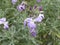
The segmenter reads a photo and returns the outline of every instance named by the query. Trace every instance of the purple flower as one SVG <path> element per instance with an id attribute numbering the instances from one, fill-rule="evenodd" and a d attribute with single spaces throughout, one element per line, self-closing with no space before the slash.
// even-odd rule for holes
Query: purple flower
<path id="1" fill-rule="evenodd" d="M 36 28 L 36 24 L 33 22 L 32 18 L 28 18 L 24 20 L 24 26 L 26 26 L 27 25 L 32 36 L 35 37 L 36 37 L 36 30 L 35 32 Z"/>
<path id="2" fill-rule="evenodd" d="M 36 7 L 38 6 L 34 5 L 34 9 L 38 8 Z"/>
<path id="3" fill-rule="evenodd" d="M 36 24 L 35 23 L 31 21 L 32 22 L 27 23 L 28 28 L 31 30 L 32 29 L 36 29 Z"/>
<path id="4" fill-rule="evenodd" d="M 39 3 L 41 0 L 35 0 Z"/>
<path id="5" fill-rule="evenodd" d="M 9 28 L 8 23 L 6 20 L 6 18 L 1 18 L 0 20 L 0 24 L 3 24 L 4 25 L 4 29 L 8 29 Z"/>
<path id="6" fill-rule="evenodd" d="M 35 21 L 33 22 L 41 22 L 43 20 L 44 16 L 44 14 L 39 14 L 39 16 L 33 20 Z"/>
<path id="7" fill-rule="evenodd" d="M 3 24 L 6 20 L 6 18 L 1 18 L 0 20 L 0 24 Z"/>
<path id="8" fill-rule="evenodd" d="M 31 35 L 34 37 L 36 37 L 36 24 L 33 22 L 29 22 L 27 25 L 30 30 Z"/>
<path id="9" fill-rule="evenodd" d="M 25 10 L 25 5 L 21 5 L 23 4 L 17 6 L 18 11 L 22 11 Z"/>
<path id="10" fill-rule="evenodd" d="M 29 28 L 30 29 L 36 28 L 36 24 L 33 22 L 32 18 L 26 18 L 24 21 L 24 26 L 26 26 L 26 24 Z"/>
<path id="11" fill-rule="evenodd" d="M 36 30 L 34 28 L 30 30 L 31 35 L 34 37 L 36 37 L 37 33 L 36 35 Z"/>
<path id="12" fill-rule="evenodd" d="M 36 32 L 32 32 L 31 35 L 34 37 L 36 37 L 37 33 L 36 35 Z"/>
<path id="13" fill-rule="evenodd" d="M 16 4 L 17 0 L 12 0 L 12 3 L 13 5 Z"/>
<path id="14" fill-rule="evenodd" d="M 32 10 L 32 7 L 30 7 L 30 10 Z"/>
<path id="15" fill-rule="evenodd" d="M 26 18 L 24 21 L 24 26 L 28 25 L 26 24 L 32 21 L 32 18 Z"/>
<path id="16" fill-rule="evenodd" d="M 42 11 L 42 6 L 40 6 L 39 9 L 39 11 Z"/>

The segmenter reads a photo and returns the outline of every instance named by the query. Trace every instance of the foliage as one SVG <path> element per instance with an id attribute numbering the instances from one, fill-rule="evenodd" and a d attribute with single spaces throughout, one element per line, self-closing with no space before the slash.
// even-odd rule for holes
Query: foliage
<path id="1" fill-rule="evenodd" d="M 28 5 L 27 7 L 28 7 L 25 11 L 21 12 L 18 11 L 16 7 L 16 6 L 22 2 L 22 0 L 17 0 L 19 1 L 15 4 L 17 5 L 12 5 L 11 0 L 0 0 L 0 18 L 5 17 L 7 18 L 7 21 L 9 21 L 9 26 L 10 26 L 8 30 L 6 30 L 1 27 L 1 24 L 0 27 L 0 45 L 60 45 L 60 0 L 41 0 L 41 2 L 39 3 L 36 2 L 36 0 L 31 1 L 33 0 L 26 0 Z M 32 8 L 35 4 L 39 6 L 41 6 L 42 4 L 43 7 L 45 19 L 40 23 L 37 25 L 37 32 L 38 30 L 37 34 L 38 33 L 36 38 L 31 36 L 29 32 L 29 29 L 26 27 L 25 29 L 23 23 L 25 18 L 29 17 L 31 15 L 27 15 L 30 14 L 28 8 L 29 10 L 29 6 L 32 6 Z M 34 10 L 33 12 L 35 12 Z M 32 15 L 33 17 L 33 14 Z"/>

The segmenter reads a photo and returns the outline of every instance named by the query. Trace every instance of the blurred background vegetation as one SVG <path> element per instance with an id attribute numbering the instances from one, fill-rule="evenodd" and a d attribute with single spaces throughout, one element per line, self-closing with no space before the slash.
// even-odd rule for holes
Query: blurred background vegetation
<path id="1" fill-rule="evenodd" d="M 36 0 L 24 0 L 27 1 L 28 6 L 34 6 L 36 3 L 37 6 L 41 6 L 42 4 L 45 18 L 42 22 L 37 25 L 37 32 L 38 30 L 37 34 L 38 32 L 37 37 L 32 37 L 29 33 L 29 29 L 27 28 L 24 29 L 24 27 L 23 22 L 25 18 L 29 17 L 28 13 L 29 14 L 30 14 L 28 10 L 30 8 L 28 8 L 24 11 L 23 12 L 19 12 L 16 8 L 16 6 L 22 2 L 22 0 L 18 0 L 18 2 L 14 5 L 12 5 L 11 0 L 0 0 L 0 18 L 5 17 L 8 19 L 6 20 L 10 22 L 9 23 L 10 28 L 8 30 L 4 30 L 0 25 L 0 45 L 60 45 L 60 0 L 41 0 L 41 2 L 39 3 L 36 2 Z"/>

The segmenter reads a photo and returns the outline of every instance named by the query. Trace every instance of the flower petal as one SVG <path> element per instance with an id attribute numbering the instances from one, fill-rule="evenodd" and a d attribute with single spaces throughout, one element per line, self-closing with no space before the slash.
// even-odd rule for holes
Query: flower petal
<path id="1" fill-rule="evenodd" d="M 44 16 L 44 14 L 39 14 L 39 16 L 33 20 L 35 21 L 33 22 L 41 22 L 43 20 Z"/>
<path id="2" fill-rule="evenodd" d="M 29 22 L 27 25 L 29 29 L 34 29 L 32 28 L 36 29 L 36 24 L 33 22 Z"/>
<path id="3" fill-rule="evenodd" d="M 6 20 L 6 18 L 1 18 L 0 20 L 0 24 L 3 24 Z"/>
<path id="4" fill-rule="evenodd" d="M 8 23 L 9 22 L 5 22 L 4 25 L 4 29 L 8 29 L 9 28 Z"/>

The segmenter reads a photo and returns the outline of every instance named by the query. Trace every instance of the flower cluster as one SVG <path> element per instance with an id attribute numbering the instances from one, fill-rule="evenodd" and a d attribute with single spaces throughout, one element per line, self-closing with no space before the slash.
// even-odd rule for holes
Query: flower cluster
<path id="1" fill-rule="evenodd" d="M 32 36 L 36 37 L 36 33 L 35 28 L 36 30 L 36 25 L 33 20 L 32 18 L 26 18 L 24 21 L 24 26 L 26 26 L 27 25 L 30 30 L 30 32 L 32 35 Z"/>
<path id="2" fill-rule="evenodd" d="M 35 17 L 37 18 L 33 18 L 29 17 L 31 18 L 26 18 L 24 21 L 24 27 L 28 26 L 29 30 L 29 31 L 33 37 L 36 37 L 37 33 L 36 32 L 36 26 L 35 22 L 41 22 L 44 18 L 44 14 L 43 14 L 39 12 L 44 12 L 42 10 L 42 6 L 38 7 L 40 6 L 34 5 L 34 7 L 30 6 L 32 7 L 29 6 L 30 10 L 28 11 L 35 13 L 40 13 L 39 16 Z M 23 1 L 22 2 L 22 3 L 17 6 L 17 10 L 21 12 L 25 10 L 26 8 L 26 4 L 28 7 L 27 2 Z M 12 4 L 15 4 L 17 1 L 18 0 L 12 0 Z M 41 0 L 35 0 L 39 3 Z"/>
<path id="3" fill-rule="evenodd" d="M 9 28 L 8 23 L 8 21 L 6 21 L 6 18 L 1 18 L 0 20 L 0 24 L 4 24 L 4 29 L 8 29 Z"/>
<path id="4" fill-rule="evenodd" d="M 35 22 L 41 22 L 44 18 L 44 14 L 39 14 L 39 16 L 38 17 L 34 19 L 30 18 L 26 18 L 24 21 L 24 26 L 28 26 L 30 32 L 32 36 L 36 37 L 37 33 L 36 35 L 36 26 Z"/>

